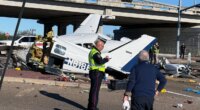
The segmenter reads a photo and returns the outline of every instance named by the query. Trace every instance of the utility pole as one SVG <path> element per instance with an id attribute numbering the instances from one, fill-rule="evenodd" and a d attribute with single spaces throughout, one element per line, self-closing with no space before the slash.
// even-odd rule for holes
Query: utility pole
<path id="1" fill-rule="evenodd" d="M 194 5 L 196 5 L 196 0 L 194 0 Z M 194 12 L 196 13 L 196 8 L 194 8 Z"/>
<path id="2" fill-rule="evenodd" d="M 34 32 L 37 30 L 35 29 L 30 29 L 31 35 L 34 35 Z"/>
<path id="3" fill-rule="evenodd" d="M 18 15 L 18 20 L 16 26 L 13 38 L 12 37 L 12 42 L 10 47 L 9 52 L 7 56 L 7 58 L 5 66 L 2 72 L 1 74 L 0 72 L 0 90 L 1 90 L 4 77 L 6 72 L 10 57 L 11 57 L 11 54 L 13 50 L 14 40 L 16 38 L 18 30 L 21 20 L 24 10 L 26 2 L 26 0 L 23 0 L 22 5 L 19 16 Z"/>
<path id="4" fill-rule="evenodd" d="M 179 53 L 180 49 L 180 40 L 181 26 L 181 8 L 182 0 L 179 0 L 179 4 L 178 13 L 178 22 L 177 35 L 177 49 L 176 56 L 177 60 L 179 57 L 180 51 Z"/>

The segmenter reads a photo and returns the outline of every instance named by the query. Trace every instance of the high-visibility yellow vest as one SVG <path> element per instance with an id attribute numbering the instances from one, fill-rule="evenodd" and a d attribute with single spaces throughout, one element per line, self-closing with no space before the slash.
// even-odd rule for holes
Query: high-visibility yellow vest
<path id="1" fill-rule="evenodd" d="M 159 53 L 159 49 L 154 47 L 153 45 L 152 50 L 152 52 L 155 53 L 159 54 L 157 53 Z"/>
<path id="2" fill-rule="evenodd" d="M 101 64 L 101 65 L 98 64 L 94 61 L 93 56 L 94 55 L 97 53 L 99 53 L 99 51 L 97 49 L 93 48 L 92 49 L 89 54 L 89 58 L 90 70 L 98 70 L 102 72 L 105 72 L 105 64 Z"/>

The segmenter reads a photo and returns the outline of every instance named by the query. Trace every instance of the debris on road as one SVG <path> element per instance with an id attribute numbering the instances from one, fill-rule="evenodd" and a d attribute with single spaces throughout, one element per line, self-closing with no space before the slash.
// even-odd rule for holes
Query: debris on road
<path id="1" fill-rule="evenodd" d="M 81 93 L 89 93 L 89 90 L 83 90 L 81 91 L 79 92 Z"/>
<path id="2" fill-rule="evenodd" d="M 175 105 L 173 105 L 173 107 L 182 109 L 183 108 L 183 104 L 179 103 Z"/>
<path id="3" fill-rule="evenodd" d="M 39 95 L 34 95 L 35 98 L 39 97 L 37 96 Z"/>
<path id="4" fill-rule="evenodd" d="M 183 104 L 179 103 L 177 104 L 177 108 L 183 108 Z"/>
<path id="5" fill-rule="evenodd" d="M 192 100 L 188 100 L 183 103 L 191 104 L 194 102 Z"/>
<path id="6" fill-rule="evenodd" d="M 20 89 L 20 87 L 16 87 L 16 89 Z"/>
<path id="7" fill-rule="evenodd" d="M 195 88 L 200 89 L 200 86 L 196 86 Z"/>
<path id="8" fill-rule="evenodd" d="M 61 81 L 70 81 L 69 77 L 63 77 L 61 76 L 56 80 Z"/>
<path id="9" fill-rule="evenodd" d="M 200 94 L 200 90 L 198 90 L 190 88 L 186 88 L 185 90 L 184 88 L 184 91 L 191 92 L 198 94 Z"/>
<path id="10" fill-rule="evenodd" d="M 192 80 L 190 79 L 188 82 L 193 83 L 197 82 L 194 80 Z"/>
<path id="11" fill-rule="evenodd" d="M 21 71 L 21 68 L 15 68 L 16 71 Z"/>

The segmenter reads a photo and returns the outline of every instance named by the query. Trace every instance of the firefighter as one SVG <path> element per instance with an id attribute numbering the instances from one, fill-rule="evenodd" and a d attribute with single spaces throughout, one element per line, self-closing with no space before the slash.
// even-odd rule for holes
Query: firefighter
<path id="1" fill-rule="evenodd" d="M 53 31 L 51 32 L 51 31 L 47 34 L 47 38 L 46 36 L 43 47 L 43 53 L 42 60 L 45 65 L 49 64 L 48 63 L 49 56 L 51 51 L 52 46 L 53 47 Z M 52 34 L 51 36 L 50 34 L 51 34 Z"/>
<path id="2" fill-rule="evenodd" d="M 43 53 L 42 52 L 42 47 L 43 43 L 42 36 L 39 35 L 38 37 L 37 35 L 34 43 L 30 49 L 29 52 L 31 56 L 31 58 L 30 62 L 34 61 L 35 62 L 40 62 L 41 61 L 41 57 Z"/>
<path id="3" fill-rule="evenodd" d="M 157 64 L 159 59 L 158 60 L 159 48 L 159 44 L 157 42 L 152 48 L 153 55 L 153 59 L 154 63 L 152 64 Z"/>
<path id="4" fill-rule="evenodd" d="M 99 92 L 102 80 L 104 78 L 105 72 L 105 63 L 109 61 L 109 57 L 107 56 L 104 58 L 101 57 L 101 51 L 103 50 L 105 42 L 105 40 L 101 39 L 97 39 L 95 42 L 95 46 L 93 46 L 89 54 L 89 62 L 90 66 L 89 71 L 89 75 L 91 82 L 91 84 L 88 103 L 88 110 L 98 110 L 97 108 Z"/>
<path id="5" fill-rule="evenodd" d="M 54 35 L 53 28 L 47 33 L 47 38 L 53 38 Z"/>

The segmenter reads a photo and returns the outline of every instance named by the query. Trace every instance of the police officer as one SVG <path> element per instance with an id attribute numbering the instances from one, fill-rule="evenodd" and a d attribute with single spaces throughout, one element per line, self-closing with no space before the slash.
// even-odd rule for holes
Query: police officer
<path id="1" fill-rule="evenodd" d="M 97 108 L 99 92 L 102 80 L 104 78 L 105 70 L 105 66 L 104 64 L 109 61 L 109 57 L 107 56 L 104 58 L 101 57 L 101 51 L 103 50 L 105 42 L 106 41 L 102 39 L 98 39 L 95 41 L 95 45 L 91 50 L 89 54 L 89 62 L 90 66 L 89 71 L 89 75 L 91 82 L 91 84 L 89 96 L 88 110 L 98 110 Z"/>

